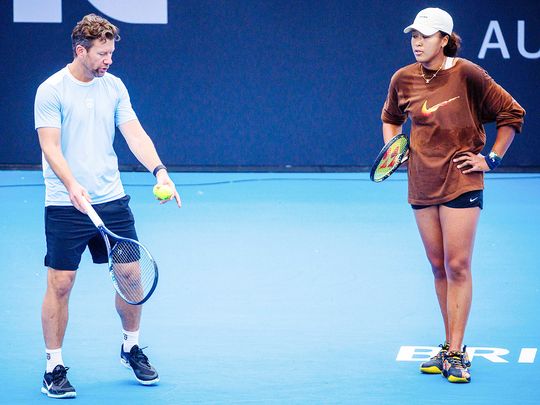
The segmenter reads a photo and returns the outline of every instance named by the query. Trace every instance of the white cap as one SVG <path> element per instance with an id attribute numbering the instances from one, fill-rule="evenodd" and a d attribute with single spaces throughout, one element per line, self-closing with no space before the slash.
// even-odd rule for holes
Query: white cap
<path id="1" fill-rule="evenodd" d="M 414 30 L 419 31 L 422 35 L 430 36 L 439 31 L 441 31 L 447 34 L 451 35 L 453 30 L 453 20 L 449 13 L 439 8 L 427 8 L 420 11 L 417 15 L 413 23 L 404 29 L 404 34 Z"/>

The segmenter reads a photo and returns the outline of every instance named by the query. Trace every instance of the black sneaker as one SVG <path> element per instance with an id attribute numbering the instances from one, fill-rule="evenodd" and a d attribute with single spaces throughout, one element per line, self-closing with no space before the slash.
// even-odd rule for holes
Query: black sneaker
<path id="1" fill-rule="evenodd" d="M 469 369 L 471 363 L 466 352 L 466 345 L 461 352 L 448 352 L 444 355 L 443 366 L 443 374 L 449 382 L 456 383 L 469 383 L 471 380 L 471 375 Z"/>
<path id="2" fill-rule="evenodd" d="M 74 388 L 70 383 L 67 378 L 67 371 L 69 368 L 61 365 L 57 365 L 52 372 L 46 373 L 44 375 L 43 381 L 43 385 L 41 388 L 41 392 L 49 397 L 54 398 L 72 398 L 76 397 L 76 392 Z"/>
<path id="3" fill-rule="evenodd" d="M 427 361 L 422 363 L 420 367 L 420 372 L 428 374 L 439 374 L 443 373 L 443 359 L 449 347 L 447 342 L 443 344 L 438 345 L 441 349 L 436 355 L 432 357 Z"/>
<path id="4" fill-rule="evenodd" d="M 151 385 L 159 382 L 159 377 L 157 372 L 153 366 L 149 362 L 147 357 L 138 345 L 132 347 L 129 353 L 123 351 L 123 344 L 121 347 L 121 363 L 126 367 L 132 369 L 138 382 L 144 385 Z"/>

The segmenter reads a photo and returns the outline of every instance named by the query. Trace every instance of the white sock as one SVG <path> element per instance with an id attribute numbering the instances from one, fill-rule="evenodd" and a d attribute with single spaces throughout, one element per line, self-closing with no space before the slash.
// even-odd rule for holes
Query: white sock
<path id="1" fill-rule="evenodd" d="M 129 353 L 132 347 L 139 344 L 139 331 L 129 331 L 123 330 L 123 348 L 124 352 L 128 352 Z"/>
<path id="2" fill-rule="evenodd" d="M 62 349 L 60 348 L 51 350 L 46 348 L 46 356 L 47 360 L 46 367 L 46 371 L 47 373 L 52 372 L 57 365 L 61 365 L 64 366 L 63 360 L 62 357 Z"/>

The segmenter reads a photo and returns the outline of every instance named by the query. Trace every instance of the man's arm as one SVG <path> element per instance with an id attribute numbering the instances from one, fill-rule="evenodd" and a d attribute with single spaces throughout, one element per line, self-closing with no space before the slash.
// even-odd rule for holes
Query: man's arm
<path id="1" fill-rule="evenodd" d="M 80 185 L 73 175 L 69 166 L 63 155 L 60 144 L 61 130 L 58 128 L 43 127 L 37 129 L 41 149 L 48 163 L 54 172 L 64 185 L 69 193 L 69 197 L 74 207 L 86 214 L 83 203 L 83 199 L 90 201 L 90 197 L 86 190 Z"/>
<path id="2" fill-rule="evenodd" d="M 163 165 L 159 157 L 152 141 L 141 125 L 138 119 L 131 120 L 119 126 L 119 128 L 127 143 L 130 149 L 137 159 L 142 164 L 151 172 L 159 165 Z M 181 200 L 173 182 L 170 178 L 166 170 L 162 169 L 157 171 L 156 178 L 158 184 L 164 184 L 170 186 L 174 192 L 173 196 L 176 200 L 178 207 L 181 207 Z M 171 201 L 169 200 L 165 200 L 164 202 Z"/>

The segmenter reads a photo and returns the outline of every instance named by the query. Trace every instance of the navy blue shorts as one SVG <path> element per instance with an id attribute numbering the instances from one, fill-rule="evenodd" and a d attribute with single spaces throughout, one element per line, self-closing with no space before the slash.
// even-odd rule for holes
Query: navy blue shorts
<path id="1" fill-rule="evenodd" d="M 475 190 L 473 191 L 467 192 L 450 201 L 440 204 L 434 204 L 437 205 L 443 205 L 452 208 L 469 208 L 478 207 L 483 210 L 483 190 Z M 411 204 L 411 207 L 416 210 L 426 208 L 434 205 L 417 205 Z"/>
<path id="2" fill-rule="evenodd" d="M 44 261 L 45 266 L 59 270 L 76 270 L 79 266 L 82 254 L 88 246 L 94 263 L 108 263 L 107 249 L 100 233 L 87 215 L 82 213 L 72 206 L 46 206 L 45 211 L 45 227 L 47 251 Z M 130 197 L 127 195 L 119 199 L 105 203 L 93 205 L 97 213 L 101 218 L 108 229 L 120 236 L 138 240 L 134 224 L 134 218 L 129 206 Z"/>

